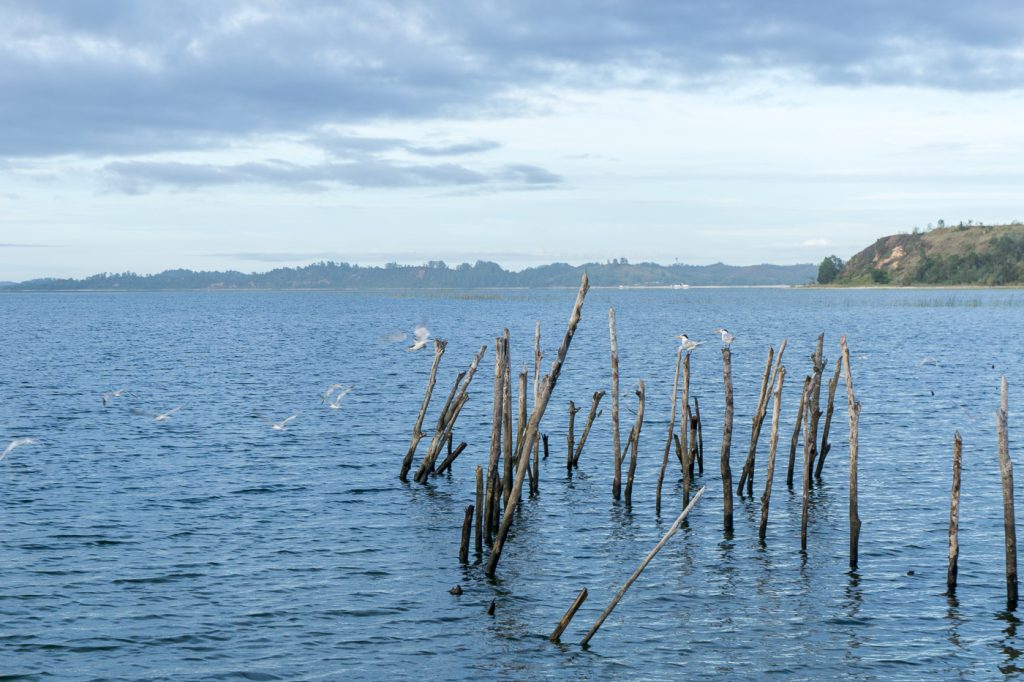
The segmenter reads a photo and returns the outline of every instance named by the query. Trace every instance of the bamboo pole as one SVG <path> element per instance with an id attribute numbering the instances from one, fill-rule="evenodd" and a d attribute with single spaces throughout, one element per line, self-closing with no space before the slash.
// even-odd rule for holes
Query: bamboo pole
<path id="1" fill-rule="evenodd" d="M 573 467 L 577 466 L 584 446 L 592 426 L 598 414 L 597 409 L 600 402 L 605 393 L 602 389 L 594 393 L 592 403 L 583 432 L 577 445 L 573 461 Z"/>
<path id="2" fill-rule="evenodd" d="M 705 488 L 701 487 L 667 532 L 648 554 L 605 609 L 581 642 L 583 646 L 587 645 L 630 587 L 644 570 L 654 557 L 677 531 L 686 517 L 703 495 Z"/>
<path id="3" fill-rule="evenodd" d="M 672 394 L 672 410 L 669 422 L 669 428 L 664 450 L 663 458 L 657 484 L 656 503 L 656 515 L 660 516 L 661 504 L 661 496 L 664 478 L 667 467 L 669 453 L 672 446 L 677 406 L 677 393 L 681 369 L 683 349 L 681 344 L 677 351 L 677 359 Z"/>
<path id="4" fill-rule="evenodd" d="M 612 495 L 614 500 L 619 500 L 621 495 L 621 468 L 623 456 L 620 443 L 619 420 L 619 373 L 617 340 L 615 326 L 615 312 L 613 307 L 608 311 L 611 357 L 612 428 L 613 448 L 613 474 Z"/>
<path id="5" fill-rule="evenodd" d="M 575 415 L 582 408 L 577 408 L 571 399 L 569 402 L 569 422 L 567 436 L 567 474 L 571 479 L 574 460 L 575 437 L 574 430 Z"/>
<path id="6" fill-rule="evenodd" d="M 954 434 L 953 453 L 953 469 L 951 494 L 949 530 L 949 549 L 947 579 L 947 594 L 951 596 L 955 593 L 957 583 L 959 547 L 958 542 L 958 525 L 962 456 L 962 439 L 960 434 L 957 430 Z"/>
<path id="7" fill-rule="evenodd" d="M 573 602 L 563 616 L 549 638 L 549 641 L 557 643 L 578 610 L 586 600 L 588 596 L 587 587 L 583 587 Z"/>
<path id="8" fill-rule="evenodd" d="M 474 516 L 474 505 L 470 504 L 465 509 L 464 519 L 462 527 L 460 548 L 459 555 L 459 563 L 468 563 L 469 547 Z"/>
<path id="9" fill-rule="evenodd" d="M 636 419 L 632 433 L 631 441 L 632 445 L 627 481 L 625 489 L 625 503 L 631 506 L 631 496 L 638 455 L 638 444 L 644 416 L 645 404 L 645 384 L 643 380 L 640 380 L 636 392 L 638 399 L 638 407 Z"/>
<path id="10" fill-rule="evenodd" d="M 561 369 L 580 320 L 583 303 L 589 287 L 588 276 L 584 273 L 574 306 L 568 324 L 567 329 L 549 373 L 543 380 L 538 401 L 534 407 L 528 426 L 524 443 L 529 447 L 537 436 L 539 425 L 561 372 Z M 524 467 L 520 467 L 516 474 L 510 505 L 506 505 L 497 536 L 494 541 L 486 570 L 488 576 L 493 577 L 512 522 L 525 475 Z M 528 447 L 519 454 L 521 458 L 528 454 Z"/>
<path id="11" fill-rule="evenodd" d="M 766 404 L 768 391 L 770 384 L 774 348 L 769 346 L 769 350 L 756 409 L 752 420 L 751 439 L 747 457 L 742 468 L 737 486 L 736 495 L 742 496 L 746 486 L 748 495 L 752 495 L 752 482 L 756 451 L 763 419 L 762 407 Z"/>
<path id="12" fill-rule="evenodd" d="M 787 472 L 787 487 L 791 489 L 793 486 L 793 477 L 794 473 L 796 448 L 800 439 L 800 432 L 803 421 L 803 417 L 806 407 L 807 398 L 812 380 L 810 376 L 806 376 L 804 382 L 795 425 L 790 447 L 789 458 Z"/>
<path id="13" fill-rule="evenodd" d="M 998 449 L 1003 496 L 1006 580 L 1007 594 L 1007 608 L 1015 611 L 1018 600 L 1017 556 L 1016 543 L 1012 462 L 1009 454 L 1008 441 L 1008 387 L 1006 379 L 1001 377 L 1001 408 L 996 412 L 997 422 Z"/>
<path id="14" fill-rule="evenodd" d="M 831 448 L 831 444 L 828 441 L 829 434 L 834 408 L 834 397 L 839 379 L 842 359 L 841 357 L 837 359 L 833 377 L 829 382 L 828 397 L 826 407 L 824 425 L 822 429 L 821 444 L 818 453 L 817 463 L 815 469 L 815 477 L 820 479 L 823 468 L 825 459 Z"/>
<path id="15" fill-rule="evenodd" d="M 775 466 L 781 408 L 781 394 L 786 371 L 783 365 L 777 376 L 774 392 L 774 398 L 768 467 L 766 472 L 765 487 L 761 503 L 761 518 L 759 530 L 759 538 L 761 542 L 765 542 L 769 509 Z"/>
<path id="16" fill-rule="evenodd" d="M 403 461 L 400 473 L 400 480 L 406 481 L 419 442 L 426 435 L 422 430 L 422 426 L 435 384 L 437 368 L 444 353 L 447 341 L 440 339 L 434 339 L 434 357 L 423 402 L 414 427 L 411 442 Z"/>
<path id="17" fill-rule="evenodd" d="M 467 442 L 462 442 L 452 451 L 451 451 L 437 468 L 436 475 L 440 475 L 446 472 L 445 471 L 450 469 L 451 465 L 460 454 L 464 451 L 467 446 Z M 451 443 L 451 438 L 449 438 L 447 442 Z"/>
<path id="18" fill-rule="evenodd" d="M 723 365 L 723 377 L 725 389 L 725 407 L 723 433 L 721 449 L 721 474 L 723 489 L 724 530 L 728 534 L 733 532 L 733 515 L 732 482 L 730 462 L 730 452 L 733 423 L 733 393 L 731 375 L 731 350 L 727 347 L 722 347 Z"/>
<path id="19" fill-rule="evenodd" d="M 481 466 L 477 466 L 475 471 L 476 479 L 476 501 L 475 538 L 475 550 L 479 555 L 482 551 L 483 527 L 483 507 L 484 503 L 483 498 L 483 470 Z"/>
<path id="20" fill-rule="evenodd" d="M 858 564 L 859 538 L 861 523 L 858 512 L 858 446 L 859 418 L 862 406 L 856 401 L 852 379 L 849 352 L 845 335 L 840 340 L 848 401 L 848 409 L 850 429 L 849 482 L 850 559 L 850 567 L 856 569 Z M 1016 601 L 1016 556 L 1014 539 L 1014 604 Z M 1012 506 L 1012 471 L 1011 476 L 1010 524 L 1013 525 Z M 1005 378 L 1004 380 L 1004 404 L 1005 402 Z"/>
<path id="21" fill-rule="evenodd" d="M 703 476 L 704 469 L 703 450 L 702 421 L 699 406 L 699 400 L 695 395 L 694 400 L 695 413 L 697 422 L 697 439 L 698 444 L 697 451 L 698 473 L 699 476 Z"/>

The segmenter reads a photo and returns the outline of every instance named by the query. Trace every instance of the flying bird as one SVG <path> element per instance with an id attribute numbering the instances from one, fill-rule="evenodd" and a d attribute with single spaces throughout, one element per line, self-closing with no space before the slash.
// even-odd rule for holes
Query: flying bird
<path id="1" fill-rule="evenodd" d="M 321 394 L 321 402 L 326 403 L 331 400 L 331 398 L 335 391 L 343 388 L 343 384 L 339 383 L 334 383 L 327 388 L 325 392 Z"/>
<path id="2" fill-rule="evenodd" d="M 16 448 L 25 445 L 37 443 L 34 439 L 26 437 L 16 438 L 11 441 L 0 455 L 0 461 L 1 461 Z"/>
<path id="3" fill-rule="evenodd" d="M 104 407 L 106 407 L 110 401 L 121 396 L 126 394 L 127 390 L 128 389 L 123 388 L 115 390 L 106 392 L 101 394 L 101 400 Z"/>
<path id="4" fill-rule="evenodd" d="M 730 346 L 733 341 L 735 340 L 735 336 L 725 328 L 719 328 L 714 331 L 721 336 L 722 341 L 725 346 Z"/>
<path id="5" fill-rule="evenodd" d="M 154 416 L 155 421 L 165 421 L 169 420 L 172 415 L 182 409 L 182 406 L 177 406 L 167 411 Z"/>
<path id="6" fill-rule="evenodd" d="M 282 420 L 276 422 L 265 416 L 257 413 L 257 416 L 267 421 L 273 430 L 278 431 L 283 431 L 287 430 L 288 425 L 299 416 L 298 413 L 292 415 Z"/>
<path id="7" fill-rule="evenodd" d="M 342 399 L 351 391 L 353 387 L 349 386 L 348 387 L 344 387 L 339 390 L 332 400 L 327 403 L 329 408 L 337 410 L 341 408 Z"/>
<path id="8" fill-rule="evenodd" d="M 415 341 L 405 350 L 410 351 L 415 351 L 424 348 L 430 340 L 430 332 L 424 325 L 417 325 L 414 332 Z"/>
<path id="9" fill-rule="evenodd" d="M 688 352 L 693 350 L 699 346 L 703 344 L 703 341 L 695 341 L 688 338 L 686 334 L 682 334 L 674 338 L 680 339 L 681 344 L 682 348 Z"/>

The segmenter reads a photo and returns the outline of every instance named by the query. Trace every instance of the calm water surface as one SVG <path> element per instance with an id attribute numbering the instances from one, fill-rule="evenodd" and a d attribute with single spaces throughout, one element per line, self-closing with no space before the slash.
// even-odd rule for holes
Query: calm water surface
<path id="1" fill-rule="evenodd" d="M 593 290 L 542 429 L 550 434 L 552 456 L 541 465 L 541 493 L 525 501 L 493 582 L 484 577 L 479 556 L 463 567 L 456 560 L 463 509 L 474 500 L 473 468 L 487 460 L 494 337 L 509 327 L 515 368 L 532 361 L 533 324 L 540 319 L 547 367 L 563 334 L 575 291 L 395 294 L 305 293 L 217 293 L 32 294 L 0 296 L 0 440 L 32 435 L 40 443 L 16 449 L 0 466 L 0 679 L 469 679 L 655 679 L 760 677 L 786 679 L 990 679 L 1019 672 L 1024 641 L 1019 615 L 1005 611 L 1001 498 L 993 418 L 1001 373 L 1009 379 L 1011 451 L 1021 424 L 1024 293 L 1013 291 L 844 291 L 692 289 L 679 291 Z M 737 334 L 733 355 L 736 396 L 733 471 L 743 464 L 767 347 L 788 337 L 781 440 L 788 450 L 800 389 L 817 333 L 826 331 L 826 356 L 834 363 L 840 334 L 848 334 L 857 395 L 863 404 L 860 434 L 861 568 L 848 570 L 848 425 L 842 384 L 824 477 L 813 493 L 808 553 L 799 552 L 800 494 L 785 486 L 784 465 L 777 470 L 766 546 L 757 542 L 757 526 L 769 428 L 763 430 L 753 499 L 736 500 L 736 533 L 724 537 L 718 456 L 723 408 L 720 355 L 711 330 L 722 324 Z M 692 394 L 700 398 L 705 430 L 707 492 L 686 526 L 655 559 L 586 650 L 576 644 L 629 574 L 671 524 L 680 506 L 680 484 L 671 476 L 662 519 L 654 513 L 655 485 L 667 428 L 676 333 L 709 341 L 692 356 Z M 448 344 L 428 425 L 454 378 L 483 343 L 489 347 L 455 436 L 470 443 L 451 473 L 424 486 L 396 479 L 430 368 L 431 352 L 408 353 L 385 336 L 423 321 Z M 607 307 L 616 307 L 623 397 L 623 439 L 633 419 L 635 380 L 646 380 L 648 398 L 632 509 L 611 500 L 610 400 L 570 481 L 564 472 L 567 402 L 588 407 L 592 391 L 609 386 Z M 960 585 L 955 600 L 944 595 L 952 433 L 964 434 Z M 591 594 L 558 646 L 546 638 L 582 586 Z M 336 380 L 356 386 L 339 411 L 324 408 L 317 395 Z M 275 432 L 254 412 L 278 419 L 300 413 L 288 431 Z M 134 393 L 103 408 L 99 394 L 121 386 Z M 150 416 L 178 405 L 184 409 L 160 424 Z"/>

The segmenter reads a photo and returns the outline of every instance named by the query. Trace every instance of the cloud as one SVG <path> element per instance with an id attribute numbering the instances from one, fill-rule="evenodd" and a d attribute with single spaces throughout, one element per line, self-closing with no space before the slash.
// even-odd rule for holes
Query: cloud
<path id="1" fill-rule="evenodd" d="M 429 157 L 462 156 L 487 152 L 501 147 L 501 143 L 491 140 L 481 140 L 435 146 L 417 144 L 409 140 L 400 138 L 386 138 L 358 136 L 331 132 L 323 132 L 307 137 L 306 141 L 334 156 L 344 157 L 377 155 L 385 152 L 404 151 L 415 155 Z"/>
<path id="2" fill-rule="evenodd" d="M 323 126 L 380 120 L 424 120 L 520 113 L 525 105 L 516 94 L 546 87 L 600 90 L 610 87 L 665 88 L 728 84 L 757 73 L 782 72 L 820 84 L 930 87 L 963 91 L 1020 89 L 1024 84 L 1024 6 L 1015 0 L 993 0 L 980 5 L 955 0 L 861 1 L 764 3 L 754 0 L 709 3 L 651 2 L 469 3 L 446 1 L 347 3 L 307 0 L 147 3 L 8 0 L 0 9 L 0 81 L 5 103 L 0 110 L 0 156 L 129 155 L 165 150 L 206 149 L 257 135 L 306 133 Z M 455 146 L 403 146 L 408 152 L 425 156 L 451 156 L 487 150 Z"/>
<path id="3" fill-rule="evenodd" d="M 0 243 L 0 248 L 53 248 L 55 245 L 45 244 L 17 243 Z"/>
<path id="4" fill-rule="evenodd" d="M 814 239 L 808 239 L 802 242 L 801 242 L 800 246 L 805 247 L 815 248 L 819 248 L 829 246 L 831 242 L 829 240 L 821 238 Z"/>
<path id="5" fill-rule="evenodd" d="M 479 171 L 454 163 L 424 164 L 403 164 L 381 159 L 365 159 L 345 162 L 302 165 L 280 160 L 234 164 L 211 164 L 164 161 L 120 161 L 108 163 L 102 171 L 109 189 L 130 194 L 143 194 L 159 187 L 185 191 L 225 185 L 268 185 L 297 191 L 324 192 L 333 185 L 367 188 L 449 187 L 468 186 L 501 186 L 514 188 L 519 185 L 555 184 L 561 181 L 560 177 L 542 168 L 531 166 L 508 166 L 496 172 Z"/>

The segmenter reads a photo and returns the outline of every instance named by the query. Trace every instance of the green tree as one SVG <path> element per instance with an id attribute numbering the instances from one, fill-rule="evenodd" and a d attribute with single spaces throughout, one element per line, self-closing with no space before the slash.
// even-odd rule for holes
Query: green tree
<path id="1" fill-rule="evenodd" d="M 833 282 L 838 276 L 844 265 L 843 261 L 835 255 L 831 255 L 823 259 L 818 269 L 817 282 L 820 284 L 828 284 Z"/>

